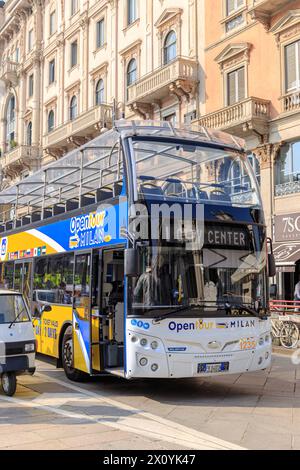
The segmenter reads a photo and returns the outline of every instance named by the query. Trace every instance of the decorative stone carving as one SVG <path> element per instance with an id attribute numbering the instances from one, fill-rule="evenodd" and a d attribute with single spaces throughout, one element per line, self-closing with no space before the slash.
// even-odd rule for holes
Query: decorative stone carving
<path id="1" fill-rule="evenodd" d="M 226 68 L 228 68 L 243 62 L 249 63 L 250 57 L 250 52 L 252 45 L 249 43 L 240 43 L 234 44 L 232 43 L 227 46 L 223 50 L 215 59 L 215 60 L 219 65 L 222 72 Z"/>
<path id="2" fill-rule="evenodd" d="M 293 37 L 298 35 L 300 31 L 300 9 L 295 10 L 291 10 L 277 22 L 274 25 L 270 30 L 275 36 L 277 41 L 278 45 L 283 41 L 287 40 Z"/>
<path id="3" fill-rule="evenodd" d="M 67 149 L 64 147 L 55 148 L 51 147 L 52 148 L 45 148 L 44 151 L 46 155 L 51 157 L 55 159 L 53 160 L 57 160 L 59 159 L 66 153 Z"/>
<path id="4" fill-rule="evenodd" d="M 278 155 L 280 149 L 283 144 L 283 142 L 282 142 L 274 144 L 268 143 L 258 147 L 253 152 L 258 158 L 260 162 L 261 169 L 267 169 L 272 167 L 275 162 Z"/>
<path id="5" fill-rule="evenodd" d="M 135 103 L 129 105 L 129 109 L 143 119 L 143 120 L 150 119 L 152 115 L 152 108 L 151 104 L 135 102 Z"/>
<path id="6" fill-rule="evenodd" d="M 86 143 L 89 140 L 87 136 L 86 137 L 82 136 L 71 136 L 67 138 L 67 142 L 70 144 L 74 144 L 76 147 L 80 147 Z"/>

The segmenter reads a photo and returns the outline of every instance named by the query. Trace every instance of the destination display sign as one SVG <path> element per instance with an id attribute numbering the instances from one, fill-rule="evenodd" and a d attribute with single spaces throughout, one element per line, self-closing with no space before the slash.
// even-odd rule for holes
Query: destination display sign
<path id="1" fill-rule="evenodd" d="M 205 228 L 205 232 L 204 243 L 205 247 L 213 247 L 217 248 L 224 247 L 222 248 L 241 249 L 246 250 L 250 249 L 251 241 L 249 231 L 246 227 L 242 227 L 238 226 L 216 224 L 214 225 L 207 225 Z"/>

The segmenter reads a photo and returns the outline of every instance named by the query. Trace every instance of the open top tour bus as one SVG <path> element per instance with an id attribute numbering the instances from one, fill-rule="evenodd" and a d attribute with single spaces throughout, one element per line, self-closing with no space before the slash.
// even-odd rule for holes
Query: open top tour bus
<path id="1" fill-rule="evenodd" d="M 272 255 L 269 251 L 259 189 L 241 140 L 226 134 L 201 128 L 196 132 L 186 128 L 175 129 L 170 122 L 128 122 L 122 120 L 116 122 L 113 129 L 0 193 L 1 223 L 0 281 L 3 287 L 23 292 L 31 309 L 39 352 L 55 358 L 71 380 L 81 380 L 84 376 L 111 373 L 127 378 L 168 378 L 193 377 L 246 372 L 265 368 L 270 364 L 271 352 L 270 323 L 267 310 L 268 300 L 268 270 L 272 272 Z"/>

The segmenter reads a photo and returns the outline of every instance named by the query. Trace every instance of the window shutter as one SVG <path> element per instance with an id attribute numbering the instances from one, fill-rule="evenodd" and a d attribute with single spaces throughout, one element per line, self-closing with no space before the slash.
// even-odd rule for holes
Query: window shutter
<path id="1" fill-rule="evenodd" d="M 286 91 L 289 91 L 293 89 L 297 86 L 297 71 L 296 66 L 297 68 L 296 51 L 296 43 L 292 43 L 294 44 L 287 45 L 285 50 L 286 62 Z"/>
<path id="2" fill-rule="evenodd" d="M 235 0 L 227 0 L 227 15 L 230 15 L 235 9 Z"/>
<path id="3" fill-rule="evenodd" d="M 245 68 L 243 67 L 237 71 L 238 79 L 238 101 L 243 100 L 245 97 Z"/>
<path id="4" fill-rule="evenodd" d="M 236 72 L 232 72 L 228 74 L 228 79 L 227 77 L 228 82 L 227 86 L 228 90 L 227 89 L 228 97 L 228 107 L 236 102 Z"/>

